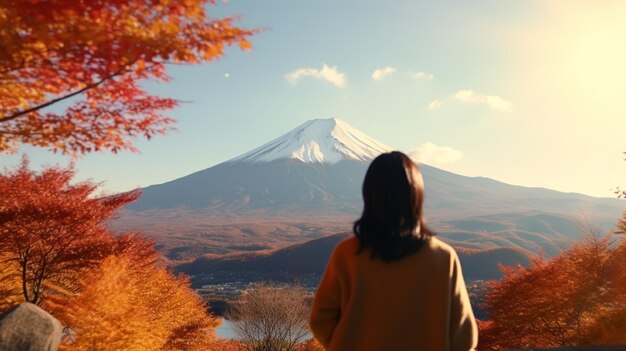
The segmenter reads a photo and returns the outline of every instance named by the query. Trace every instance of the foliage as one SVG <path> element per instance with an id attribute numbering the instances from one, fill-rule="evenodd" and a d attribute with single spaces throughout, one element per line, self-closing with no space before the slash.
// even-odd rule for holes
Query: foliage
<path id="1" fill-rule="evenodd" d="M 81 292 L 68 300 L 52 297 L 46 304 L 46 308 L 72 330 L 71 344 L 62 348 L 68 350 L 158 350 L 158 344 L 154 339 L 151 328 L 149 311 L 136 304 L 135 296 L 140 292 L 133 276 L 127 275 L 130 263 L 127 259 L 112 256 L 105 259 L 102 264 L 80 278 Z"/>
<path id="2" fill-rule="evenodd" d="M 615 247 L 610 244 L 610 236 L 602 238 L 590 235 L 571 248 L 550 260 L 536 258 L 530 268 L 518 267 L 503 267 L 504 277 L 501 281 L 493 282 L 486 297 L 485 310 L 489 313 L 490 320 L 481 322 L 478 327 L 481 329 L 480 350 L 498 350 L 508 348 L 531 348 L 610 343 L 626 343 L 626 336 L 623 332 L 626 328 L 626 268 L 623 264 L 623 256 L 626 252 L 626 241 Z"/>
<path id="3" fill-rule="evenodd" d="M 63 350 L 207 350 L 213 347 L 215 327 L 219 324 L 219 319 L 207 313 L 208 308 L 189 286 L 188 278 L 175 277 L 157 263 L 158 256 L 153 242 L 134 234 L 113 236 L 104 225 L 120 207 L 135 199 L 139 194 L 135 192 L 99 198 L 93 196 L 98 185 L 89 182 L 70 184 L 74 173 L 71 167 L 65 169 L 54 167 L 46 169 L 38 174 L 28 169 L 28 163 L 25 159 L 19 169 L 0 175 L 0 253 L 0 312 L 22 301 L 36 302 L 54 315 L 71 333 L 70 343 L 62 345 Z"/>
<path id="4" fill-rule="evenodd" d="M 283 351 L 293 350 L 296 345 L 305 339 L 309 332 L 308 325 L 308 319 L 310 308 L 309 298 L 305 290 L 298 286 L 279 286 L 269 283 L 257 283 L 248 288 L 233 304 L 225 316 L 232 322 L 234 331 L 239 337 L 243 345 L 250 351 Z"/>
<path id="5" fill-rule="evenodd" d="M 65 153 L 77 154 L 106 149 L 116 152 L 123 149 L 135 150 L 130 139 L 137 136 L 151 137 L 166 132 L 173 121 L 164 115 L 164 111 L 174 108 L 179 101 L 148 94 L 140 84 L 142 80 L 168 81 L 164 65 L 169 63 L 184 64 L 195 64 L 212 60 L 222 55 L 226 45 L 237 44 L 243 49 L 251 48 L 247 38 L 256 31 L 234 27 L 232 18 L 212 19 L 204 9 L 215 0 L 101 0 L 79 1 L 57 0 L 0 0 L 0 106 L 0 152 L 13 152 L 21 142 Z M 54 105 L 66 108 L 64 112 L 56 113 L 47 108 Z"/>
<path id="6" fill-rule="evenodd" d="M 0 251 L 0 311 L 4 311 L 24 301 L 23 294 L 21 288 L 21 276 L 18 269 L 14 269 L 13 265 L 8 264 L 11 255 L 9 253 Z"/>
<path id="7" fill-rule="evenodd" d="M 101 198 L 93 197 L 97 185 L 91 183 L 69 184 L 75 172 L 70 168 L 49 168 L 37 174 L 28 169 L 28 162 L 25 158 L 21 166 L 16 170 L 0 175 L 0 261 L 1 271 L 5 274 L 12 272 L 12 279 L 18 278 L 23 300 L 38 304 L 43 300 L 48 292 L 64 293 L 71 292 L 75 287 L 74 281 L 83 271 L 98 264 L 112 249 L 112 238 L 105 227 L 105 221 L 109 219 L 117 209 L 134 200 L 140 195 L 137 191 Z M 6 298 L 15 301 L 15 287 L 11 284 L 13 293 Z"/>
<path id="8" fill-rule="evenodd" d="M 71 343 L 64 345 L 63 350 L 71 351 L 104 350 L 178 350 L 183 351 L 205 350 L 211 347 L 215 339 L 214 330 L 219 323 L 219 319 L 206 313 L 206 307 L 190 288 L 187 279 L 173 277 L 164 268 L 151 264 L 145 266 L 131 255 L 112 256 L 106 258 L 97 269 L 92 270 L 80 280 L 81 292 L 68 300 L 56 300 L 52 298 L 46 307 L 73 330 L 74 339 Z"/>

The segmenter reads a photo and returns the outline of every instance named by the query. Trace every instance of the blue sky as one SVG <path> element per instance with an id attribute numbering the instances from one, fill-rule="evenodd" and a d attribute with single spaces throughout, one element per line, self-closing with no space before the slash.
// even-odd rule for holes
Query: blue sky
<path id="1" fill-rule="evenodd" d="M 168 181 L 225 161 L 266 142 L 312 118 L 338 117 L 385 144 L 405 151 L 416 150 L 426 163 L 464 175 L 489 177 L 512 184 L 543 187 L 598 196 L 612 196 L 609 188 L 626 184 L 625 138 L 626 122 L 626 1 L 401 1 L 387 2 L 364 0 L 327 1 L 232 0 L 207 9 L 212 16 L 241 15 L 240 25 L 265 29 L 252 38 L 253 52 L 241 52 L 236 48 L 229 49 L 224 57 L 208 64 L 168 69 L 174 80 L 167 84 L 145 83 L 149 91 L 187 101 L 170 115 L 178 120 L 177 131 L 150 141 L 138 140 L 139 154 L 90 154 L 77 159 L 78 178 L 102 182 L 104 191 L 115 192 Z M 17 165 L 20 153 L 27 153 L 36 167 L 46 164 L 67 164 L 68 158 L 24 146 L 17 155 L 0 157 L 0 166 Z"/>

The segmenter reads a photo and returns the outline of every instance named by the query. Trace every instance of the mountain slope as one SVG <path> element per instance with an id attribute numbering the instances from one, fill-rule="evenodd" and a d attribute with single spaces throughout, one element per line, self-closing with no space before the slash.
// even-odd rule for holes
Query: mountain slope
<path id="1" fill-rule="evenodd" d="M 359 190 L 366 164 L 350 160 L 346 160 L 330 165 L 320 165 L 287 159 L 261 163 L 234 162 L 223 163 L 213 167 L 167 183 L 148 187 L 142 190 L 143 194 L 140 200 L 126 208 L 137 211 L 149 209 L 170 209 L 179 207 L 191 209 L 203 209 L 219 212 L 238 212 L 242 214 L 247 211 L 262 210 L 293 210 L 297 212 L 298 207 L 308 211 L 314 209 L 330 211 L 341 210 L 353 213 L 357 211 L 360 198 Z"/>

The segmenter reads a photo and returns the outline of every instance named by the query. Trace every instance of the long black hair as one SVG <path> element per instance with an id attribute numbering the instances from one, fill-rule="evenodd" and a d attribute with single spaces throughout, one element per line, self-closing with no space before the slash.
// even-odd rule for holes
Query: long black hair
<path id="1" fill-rule="evenodd" d="M 354 224 L 353 230 L 360 243 L 359 253 L 368 248 L 372 248 L 372 255 L 388 262 L 398 260 L 419 250 L 427 238 L 433 235 L 426 227 L 423 219 L 422 208 L 424 196 L 424 187 L 421 173 L 413 161 L 406 155 L 397 151 L 382 154 L 373 160 L 368 169 L 363 183 L 362 192 L 364 207 L 362 215 Z"/>

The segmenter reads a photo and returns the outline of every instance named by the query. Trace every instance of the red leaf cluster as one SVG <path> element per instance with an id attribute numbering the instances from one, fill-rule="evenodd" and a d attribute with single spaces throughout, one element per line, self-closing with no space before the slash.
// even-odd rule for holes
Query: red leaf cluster
<path id="1" fill-rule="evenodd" d="M 69 184 L 75 172 L 71 169 L 50 168 L 37 175 L 28 169 L 28 163 L 25 159 L 17 170 L 0 175 L 0 191 L 3 195 L 0 199 L 0 253 L 3 253 L 5 264 L 14 266 L 21 276 L 22 284 L 21 290 L 25 301 L 40 303 L 45 297 L 46 291 L 71 291 L 74 287 L 75 275 L 86 269 L 95 265 L 111 253 L 113 239 L 104 224 L 120 207 L 138 198 L 139 192 L 135 191 L 102 198 L 96 198 L 92 196 L 98 185 L 90 183 Z"/>

